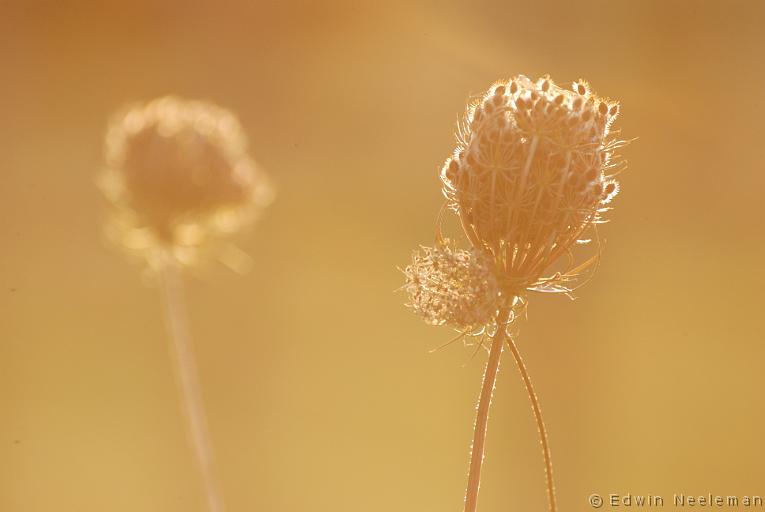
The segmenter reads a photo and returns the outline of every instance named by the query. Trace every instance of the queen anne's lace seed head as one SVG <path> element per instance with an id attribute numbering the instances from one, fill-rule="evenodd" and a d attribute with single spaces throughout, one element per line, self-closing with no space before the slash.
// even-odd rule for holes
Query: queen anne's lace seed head
<path id="1" fill-rule="evenodd" d="M 618 103 L 598 98 L 584 81 L 573 82 L 571 90 L 562 89 L 545 76 L 534 83 L 523 75 L 510 80 L 498 82 L 478 101 L 470 106 L 458 137 L 458 147 L 442 168 L 441 179 L 449 207 L 457 212 L 467 235 L 474 247 L 492 254 L 501 272 L 501 286 L 507 295 L 522 295 L 525 290 L 538 285 L 545 271 L 574 245 L 587 227 L 598 221 L 604 204 L 610 202 L 618 191 L 618 184 L 607 173 L 616 167 L 613 151 L 624 143 L 609 140 L 609 130 L 619 111 Z"/>
<path id="2" fill-rule="evenodd" d="M 404 271 L 406 278 L 405 289 L 409 296 L 408 307 L 424 318 L 427 323 L 433 325 L 448 325 L 463 331 L 469 331 L 489 324 L 496 311 L 499 291 L 491 259 L 481 252 L 474 249 L 468 250 L 458 250 L 446 239 L 433 247 L 423 247 L 413 254 L 412 262 Z"/>
<path id="3" fill-rule="evenodd" d="M 101 180 L 102 187 L 114 208 L 108 232 L 127 248 L 139 251 L 149 260 L 160 252 L 173 255 L 183 263 L 192 262 L 201 250 L 222 237 L 236 231 L 270 200 L 271 190 L 262 174 L 248 155 L 244 133 L 236 117 L 225 109 L 199 101 L 188 101 L 173 97 L 163 97 L 142 105 L 135 105 L 118 114 L 111 122 L 107 131 L 105 150 L 106 168 Z"/>

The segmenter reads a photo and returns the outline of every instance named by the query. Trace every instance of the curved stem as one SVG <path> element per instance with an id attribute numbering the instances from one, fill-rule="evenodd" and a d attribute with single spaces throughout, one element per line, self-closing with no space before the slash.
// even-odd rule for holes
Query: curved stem
<path id="1" fill-rule="evenodd" d="M 510 313 L 510 309 L 502 309 L 499 314 L 497 320 L 497 330 L 492 339 L 488 362 L 485 371 L 477 409 L 467 486 L 465 498 L 464 512 L 475 512 L 477 508 L 477 501 L 480 482 L 480 476 L 484 455 L 484 448 L 487 429 L 489 409 L 499 367 L 500 358 L 503 348 L 505 337 L 505 327 Z"/>
<path id="2" fill-rule="evenodd" d="M 183 405 L 196 460 L 202 478 L 209 512 L 223 512 L 224 506 L 214 477 L 213 464 L 213 453 L 205 416 L 191 338 L 188 325 L 181 277 L 178 269 L 173 262 L 166 262 L 162 271 L 163 305 L 166 324 L 172 343 L 171 352 L 175 362 L 177 383 L 182 397 Z"/>
<path id="3" fill-rule="evenodd" d="M 517 365 L 527 391 L 531 403 L 539 434 L 542 448 L 545 466 L 547 491 L 550 512 L 555 512 L 557 511 L 553 476 L 553 470 L 550 452 L 547 435 L 540 408 L 538 399 L 533 387 L 525 365 L 515 342 L 512 337 L 507 336 L 508 345 Z"/>

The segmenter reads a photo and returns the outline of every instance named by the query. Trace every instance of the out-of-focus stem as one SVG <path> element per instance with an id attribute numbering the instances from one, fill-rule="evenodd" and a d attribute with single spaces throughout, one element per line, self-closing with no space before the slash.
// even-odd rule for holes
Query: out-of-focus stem
<path id="1" fill-rule="evenodd" d="M 175 363 L 176 379 L 181 396 L 194 454 L 201 476 L 208 505 L 209 512 L 224 512 L 224 506 L 214 475 L 213 451 L 207 426 L 187 317 L 181 275 L 176 265 L 168 260 L 162 270 L 162 298 L 165 320 L 171 343 L 171 354 Z"/>
<path id="2" fill-rule="evenodd" d="M 475 512 L 477 508 L 477 501 L 480 484 L 480 476 L 484 455 L 484 450 L 488 421 L 488 415 L 499 366 L 500 359 L 506 335 L 505 333 L 506 325 L 510 313 L 510 309 L 504 309 L 499 312 L 497 320 L 497 329 L 492 339 L 489 357 L 486 367 L 478 403 L 471 456 L 465 500 L 464 512 Z"/>
<path id="3" fill-rule="evenodd" d="M 528 372 L 514 340 L 511 336 L 507 336 L 507 341 L 525 385 L 532 407 L 533 413 L 536 421 L 543 453 L 545 468 L 548 499 L 550 512 L 556 512 L 557 508 L 556 505 L 555 490 L 553 478 L 553 470 L 550 452 L 547 435 L 538 399 L 531 382 Z"/>

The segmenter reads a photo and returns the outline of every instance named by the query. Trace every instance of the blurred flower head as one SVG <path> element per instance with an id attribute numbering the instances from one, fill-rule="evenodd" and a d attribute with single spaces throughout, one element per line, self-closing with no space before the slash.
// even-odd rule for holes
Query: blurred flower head
<path id="1" fill-rule="evenodd" d="M 106 228 L 109 237 L 129 250 L 138 252 L 152 265 L 169 256 L 181 264 L 191 265 L 205 258 L 225 237 L 234 233 L 253 220 L 259 210 L 271 201 L 272 191 L 265 176 L 248 155 L 246 139 L 238 121 L 232 113 L 215 105 L 168 96 L 147 103 L 130 106 L 112 119 L 107 130 L 105 146 L 106 167 L 100 181 L 101 187 L 111 204 L 111 216 Z"/>

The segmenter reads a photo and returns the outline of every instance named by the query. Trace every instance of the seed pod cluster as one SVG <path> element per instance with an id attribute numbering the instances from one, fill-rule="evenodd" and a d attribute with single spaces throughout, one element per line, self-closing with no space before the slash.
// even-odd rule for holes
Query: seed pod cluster
<path id="1" fill-rule="evenodd" d="M 458 249 L 448 240 L 443 240 L 434 247 L 423 247 L 413 254 L 412 262 L 404 271 L 406 279 L 405 289 L 409 297 L 408 307 L 423 318 L 429 325 L 448 325 L 463 331 L 468 331 L 487 325 L 496 311 L 498 296 L 498 287 L 491 260 L 482 251 Z"/>
<path id="2" fill-rule="evenodd" d="M 588 226 L 599 220 L 599 215 L 618 192 L 618 185 L 610 174 L 618 165 L 613 152 L 624 143 L 609 139 L 609 129 L 620 111 L 618 103 L 597 97 L 583 80 L 573 83 L 571 89 L 562 89 L 545 76 L 535 82 L 522 75 L 493 85 L 481 99 L 470 106 L 458 134 L 458 145 L 452 157 L 447 159 L 441 171 L 442 189 L 450 208 L 458 214 L 466 234 L 475 248 L 487 251 L 493 255 L 502 270 L 501 280 L 508 288 L 508 293 L 519 295 L 527 288 L 534 285 L 548 268 L 577 241 Z"/>

